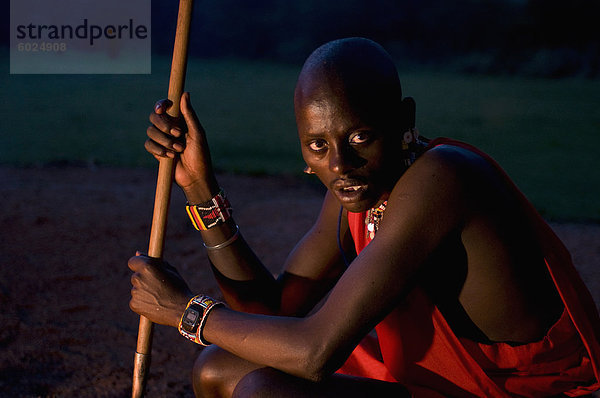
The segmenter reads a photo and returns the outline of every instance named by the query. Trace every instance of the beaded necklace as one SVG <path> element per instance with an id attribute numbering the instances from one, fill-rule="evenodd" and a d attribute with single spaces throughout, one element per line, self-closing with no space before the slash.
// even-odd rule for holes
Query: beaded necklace
<path id="1" fill-rule="evenodd" d="M 367 227 L 368 232 L 370 240 L 374 239 L 376 233 L 379 227 L 379 224 L 383 217 L 384 213 L 387 203 L 387 201 L 385 201 L 377 207 L 369 209 L 367 213 L 367 217 L 365 219 L 365 223 Z"/>
<path id="2" fill-rule="evenodd" d="M 404 133 L 402 143 L 402 155 L 405 167 L 410 167 L 415 162 L 417 158 L 424 150 L 427 145 L 427 140 L 423 141 L 420 139 L 419 130 L 413 127 Z M 370 239 L 373 240 L 378 229 L 380 221 L 383 219 L 383 215 L 388 201 L 385 201 L 376 208 L 369 209 L 365 221 Z"/>

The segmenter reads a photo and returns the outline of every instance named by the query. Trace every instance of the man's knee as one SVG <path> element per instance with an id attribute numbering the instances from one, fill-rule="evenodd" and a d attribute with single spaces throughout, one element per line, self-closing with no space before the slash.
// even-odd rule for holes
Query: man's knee
<path id="1" fill-rule="evenodd" d="M 319 397 L 334 397 L 338 396 L 351 397 L 410 397 L 410 393 L 400 384 L 364 378 L 359 378 L 334 374 L 321 382 L 314 382 L 293 376 L 271 368 L 260 368 L 245 375 L 237 384 L 233 393 L 232 397 L 237 398 L 308 397 L 312 398 Z"/>
<path id="2" fill-rule="evenodd" d="M 193 368 L 192 378 L 194 391 L 197 397 L 210 396 L 223 396 L 225 389 L 226 382 L 225 378 L 226 372 L 224 368 L 226 366 L 224 357 L 228 354 L 217 346 L 210 346 L 203 349 L 196 361 Z"/>
<path id="3" fill-rule="evenodd" d="M 276 390 L 282 384 L 276 381 L 280 376 L 278 371 L 270 368 L 262 368 L 253 371 L 244 376 L 238 383 L 233 392 L 232 398 L 247 398 L 270 397 L 275 397 L 279 396 Z"/>
<path id="4" fill-rule="evenodd" d="M 194 365 L 192 378 L 194 391 L 197 397 L 227 397 L 231 396 L 239 380 L 249 373 L 256 369 L 261 367 L 238 357 L 216 346 L 212 345 L 204 349 L 199 356 Z"/>

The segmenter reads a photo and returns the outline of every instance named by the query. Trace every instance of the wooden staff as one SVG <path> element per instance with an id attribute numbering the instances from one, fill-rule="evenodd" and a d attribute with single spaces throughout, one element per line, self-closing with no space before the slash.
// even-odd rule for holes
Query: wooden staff
<path id="1" fill-rule="evenodd" d="M 180 117 L 180 100 L 183 92 L 186 70 L 189 35 L 192 13 L 193 0 L 180 0 L 169 85 L 168 98 L 173 104 L 166 113 L 173 117 Z M 173 176 L 174 168 L 174 159 L 168 158 L 160 158 L 151 231 L 148 253 L 150 257 L 161 259 L 163 252 Z M 141 315 L 139 325 L 137 347 L 135 355 L 132 391 L 132 398 L 143 397 L 150 364 L 153 329 L 153 323 L 147 318 Z"/>

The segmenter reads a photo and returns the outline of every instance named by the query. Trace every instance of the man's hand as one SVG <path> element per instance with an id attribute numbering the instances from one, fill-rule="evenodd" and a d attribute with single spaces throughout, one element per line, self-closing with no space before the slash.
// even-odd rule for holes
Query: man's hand
<path id="1" fill-rule="evenodd" d="M 147 130 L 148 139 L 145 143 L 146 150 L 158 159 L 166 157 L 176 159 L 175 174 L 175 181 L 183 190 L 190 203 L 201 203 L 209 200 L 218 192 L 219 187 L 214 174 L 205 132 L 191 104 L 190 96 L 187 92 L 182 95 L 180 106 L 182 117 L 174 118 L 167 114 L 167 110 L 172 106 L 172 102 L 167 99 L 159 100 L 156 104 L 154 110 L 149 119 L 152 124 Z"/>
<path id="2" fill-rule="evenodd" d="M 133 311 L 150 319 L 152 322 L 169 326 L 177 327 L 188 302 L 193 296 L 188 286 L 175 268 L 165 262 L 142 255 L 138 252 L 136 256 L 131 258 L 128 262 L 128 266 L 134 273 L 131 278 L 132 285 L 130 307 Z"/>

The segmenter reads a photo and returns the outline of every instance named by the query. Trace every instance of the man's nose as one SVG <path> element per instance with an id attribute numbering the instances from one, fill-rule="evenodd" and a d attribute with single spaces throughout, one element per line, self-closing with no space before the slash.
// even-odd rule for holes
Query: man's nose
<path id="1" fill-rule="evenodd" d="M 338 175 L 344 175 L 350 172 L 355 166 L 353 161 L 356 156 L 353 152 L 351 148 L 340 146 L 330 150 L 329 167 L 330 171 Z"/>

